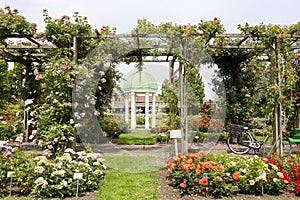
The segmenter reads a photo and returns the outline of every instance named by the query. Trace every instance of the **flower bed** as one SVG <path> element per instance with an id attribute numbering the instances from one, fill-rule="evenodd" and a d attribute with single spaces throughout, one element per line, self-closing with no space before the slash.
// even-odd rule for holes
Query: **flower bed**
<path id="1" fill-rule="evenodd" d="M 168 175 L 171 185 L 179 189 L 182 195 L 189 194 L 205 195 L 217 197 L 231 196 L 238 193 L 258 195 L 265 194 L 275 195 L 289 191 L 300 197 L 300 155 L 296 154 L 286 158 L 275 154 L 273 154 L 265 158 L 260 158 L 256 156 L 251 157 L 229 156 L 223 154 L 217 155 L 207 155 L 203 152 L 198 154 L 189 154 L 176 156 L 167 161 Z"/>
<path id="2" fill-rule="evenodd" d="M 37 198 L 63 198 L 69 196 L 75 196 L 76 194 L 77 181 L 74 180 L 74 173 L 82 173 L 83 178 L 79 180 L 79 193 L 98 190 L 100 181 L 104 176 L 105 165 L 103 163 L 104 159 L 95 154 L 86 151 L 76 152 L 71 149 L 66 149 L 65 152 L 55 157 L 53 157 L 45 151 L 43 155 L 31 154 L 25 153 L 21 151 L 21 145 L 22 137 L 17 137 L 17 144 L 14 148 L 4 141 L 0 142 L 0 159 L 1 163 L 0 170 L 0 176 L 1 180 L 0 185 L 0 197 L 3 197 L 9 194 L 10 184 L 10 180 L 7 176 L 8 171 L 14 171 L 13 180 L 13 187 L 18 189 L 23 195 L 32 195 Z"/>

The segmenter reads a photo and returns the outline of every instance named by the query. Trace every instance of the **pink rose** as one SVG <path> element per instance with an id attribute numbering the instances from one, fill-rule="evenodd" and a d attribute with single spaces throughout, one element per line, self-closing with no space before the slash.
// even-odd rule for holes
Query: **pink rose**
<path id="1" fill-rule="evenodd" d="M 7 158 L 11 155 L 13 154 L 9 151 L 5 151 L 3 154 L 3 157 L 6 158 Z"/>
<path id="2" fill-rule="evenodd" d="M 22 144 L 19 140 L 16 145 L 18 147 L 22 147 Z"/>

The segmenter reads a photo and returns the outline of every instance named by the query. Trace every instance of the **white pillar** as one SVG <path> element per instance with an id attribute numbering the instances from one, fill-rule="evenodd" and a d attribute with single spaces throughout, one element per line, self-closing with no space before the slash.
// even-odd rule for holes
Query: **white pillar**
<path id="1" fill-rule="evenodd" d="M 152 93 L 152 128 L 155 128 L 156 126 L 156 97 L 155 93 Z"/>
<path id="2" fill-rule="evenodd" d="M 131 129 L 136 129 L 136 103 L 135 94 L 133 91 L 131 94 Z"/>
<path id="3" fill-rule="evenodd" d="M 129 106 L 128 103 L 129 105 L 128 95 L 129 94 L 125 94 L 125 122 L 128 123 L 129 123 Z"/>
<path id="4" fill-rule="evenodd" d="M 145 129 L 149 129 L 149 94 L 150 93 L 146 92 L 145 97 Z"/>

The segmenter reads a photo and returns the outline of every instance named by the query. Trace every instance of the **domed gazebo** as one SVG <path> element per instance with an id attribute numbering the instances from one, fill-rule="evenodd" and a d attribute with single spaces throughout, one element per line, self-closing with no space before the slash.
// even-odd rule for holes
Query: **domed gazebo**
<path id="1" fill-rule="evenodd" d="M 125 120 L 128 124 L 129 120 L 129 96 L 131 96 L 131 129 L 136 129 L 136 100 L 137 94 L 145 94 L 145 129 L 149 129 L 149 99 L 150 93 L 152 96 L 152 127 L 153 129 L 156 125 L 156 111 L 155 107 L 156 94 L 158 87 L 156 82 L 154 78 L 149 73 L 141 71 L 138 71 L 134 73 L 129 75 L 126 80 L 123 87 L 125 94 Z"/>

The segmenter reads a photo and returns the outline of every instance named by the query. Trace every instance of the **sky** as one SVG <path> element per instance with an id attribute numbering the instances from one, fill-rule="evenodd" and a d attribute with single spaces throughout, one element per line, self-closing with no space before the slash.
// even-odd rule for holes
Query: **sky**
<path id="1" fill-rule="evenodd" d="M 299 22 L 299 13 L 300 1 L 298 0 L 213 0 L 149 0 L 145 1 L 141 0 L 110 0 L 106 1 L 100 0 L 0 0 L 0 8 L 9 5 L 14 9 L 15 8 L 30 21 L 38 24 L 38 29 L 42 31 L 44 29 L 43 16 L 43 9 L 47 9 L 51 17 L 58 18 L 65 14 L 71 16 L 74 12 L 78 11 L 80 15 L 87 17 L 89 22 L 93 28 L 99 28 L 103 25 L 106 25 L 117 28 L 117 33 L 126 33 L 136 26 L 137 19 L 146 19 L 157 25 L 164 22 L 171 22 L 182 25 L 190 23 L 195 24 L 202 20 L 211 20 L 215 17 L 219 18 L 228 33 L 238 32 L 237 27 L 238 23 L 244 25 L 247 21 L 250 25 L 255 25 L 262 22 L 266 23 L 288 25 Z"/>

